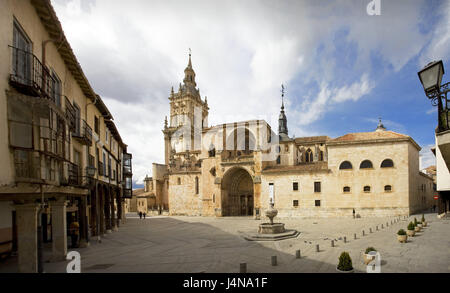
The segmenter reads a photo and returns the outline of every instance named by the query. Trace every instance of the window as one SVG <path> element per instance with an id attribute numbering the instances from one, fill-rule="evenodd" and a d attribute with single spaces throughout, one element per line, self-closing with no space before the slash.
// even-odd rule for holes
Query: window
<path id="1" fill-rule="evenodd" d="M 52 76 L 54 80 L 53 88 L 52 90 L 52 94 L 55 104 L 59 107 L 61 107 L 61 82 L 59 78 L 55 72 L 52 72 Z"/>
<path id="2" fill-rule="evenodd" d="M 29 39 L 21 28 L 18 23 L 14 22 L 13 31 L 13 62 L 12 66 L 14 78 L 18 81 L 25 84 L 31 84 L 31 65 L 32 61 L 30 52 L 32 51 L 31 43 Z"/>
<path id="3" fill-rule="evenodd" d="M 94 129 L 97 134 L 99 134 L 99 119 L 96 115 L 94 118 Z"/>
<path id="4" fill-rule="evenodd" d="M 181 185 L 181 179 L 179 176 L 177 179 L 177 184 L 180 185 Z"/>
<path id="5" fill-rule="evenodd" d="M 79 107 L 74 101 L 73 105 L 75 112 L 75 133 L 78 137 L 80 134 L 80 126 L 81 112 Z"/>
<path id="6" fill-rule="evenodd" d="M 320 200 L 315 200 L 315 205 L 316 207 L 320 207 L 321 203 L 320 204 Z"/>
<path id="7" fill-rule="evenodd" d="M 344 194 L 345 193 L 349 193 L 351 190 L 349 186 L 345 186 L 343 189 Z"/>
<path id="8" fill-rule="evenodd" d="M 363 192 L 370 192 L 371 191 L 371 187 L 369 186 L 364 186 L 363 190 L 365 191 Z"/>
<path id="9" fill-rule="evenodd" d="M 298 207 L 299 205 L 298 200 L 293 200 L 293 205 L 294 207 Z"/>
<path id="10" fill-rule="evenodd" d="M 108 142 L 108 129 L 105 129 L 105 141 Z"/>
<path id="11" fill-rule="evenodd" d="M 369 169 L 373 168 L 372 162 L 368 160 L 363 160 L 365 161 L 362 161 L 360 165 L 360 169 Z"/>
<path id="12" fill-rule="evenodd" d="M 199 178 L 197 177 L 195 177 L 195 194 L 199 194 Z"/>
<path id="13" fill-rule="evenodd" d="M 317 192 L 321 192 L 321 182 L 314 182 L 314 192 L 319 193 Z"/>
<path id="14" fill-rule="evenodd" d="M 390 159 L 385 159 L 381 164 L 381 168 L 394 167 L 394 164 L 392 160 Z"/>
<path id="15" fill-rule="evenodd" d="M 106 155 L 107 154 L 103 153 L 103 172 L 104 176 L 108 177 L 107 176 L 106 171 Z"/>
<path id="16" fill-rule="evenodd" d="M 293 189 L 294 191 L 298 191 L 298 182 L 293 182 Z"/>
<path id="17" fill-rule="evenodd" d="M 324 153 L 325 152 L 321 151 L 319 153 L 319 161 L 323 161 L 324 159 Z"/>
<path id="18" fill-rule="evenodd" d="M 313 153 L 309 147 L 306 152 L 306 159 L 305 157 L 306 162 L 313 162 Z"/>
<path id="19" fill-rule="evenodd" d="M 281 159 L 279 155 L 277 157 L 276 163 L 279 164 L 281 163 Z"/>
<path id="20" fill-rule="evenodd" d="M 342 170 L 348 169 L 352 169 L 352 165 L 349 161 L 345 161 L 341 163 L 339 169 Z"/>
<path id="21" fill-rule="evenodd" d="M 392 190 L 392 186 L 390 185 L 385 185 L 384 188 L 385 192 L 391 192 Z"/>

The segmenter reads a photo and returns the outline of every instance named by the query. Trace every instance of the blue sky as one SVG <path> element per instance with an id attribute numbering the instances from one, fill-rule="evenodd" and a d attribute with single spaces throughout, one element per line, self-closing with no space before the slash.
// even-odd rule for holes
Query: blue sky
<path id="1" fill-rule="evenodd" d="M 163 139 L 161 131 L 165 115 L 169 114 L 168 96 L 173 85 L 176 90 L 183 77 L 183 71 L 187 64 L 188 48 L 192 48 L 192 60 L 202 97 L 208 96 L 210 125 L 258 118 L 267 120 L 275 129 L 280 106 L 280 86 L 283 82 L 287 86 L 286 111 L 290 135 L 301 136 L 324 135 L 335 137 L 353 132 L 374 131 L 380 116 L 385 126 L 390 130 L 409 135 L 424 148 L 421 154 L 422 167 L 434 164 L 433 154 L 428 150 L 434 143 L 434 131 L 437 114 L 424 94 L 416 72 L 430 61 L 442 59 L 447 67 L 450 48 L 450 1 L 381 0 L 381 16 L 369 16 L 365 9 L 370 0 L 303 1 L 205 1 L 201 0 L 175 1 L 52 0 L 67 37 L 94 90 L 102 96 L 116 120 L 117 127 L 133 155 L 134 181 L 140 185 L 146 174 L 151 175 L 151 162 L 163 162 Z"/>

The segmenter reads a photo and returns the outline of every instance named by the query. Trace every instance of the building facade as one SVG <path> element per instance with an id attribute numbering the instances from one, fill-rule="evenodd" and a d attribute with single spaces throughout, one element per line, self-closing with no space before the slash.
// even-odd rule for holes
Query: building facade
<path id="1" fill-rule="evenodd" d="M 252 216 L 259 219 L 272 202 L 282 217 L 351 217 L 354 211 L 359 216 L 378 216 L 407 215 L 427 209 L 432 205 L 433 185 L 431 177 L 419 171 L 419 152 L 421 148 L 411 137 L 388 130 L 380 122 L 375 131 L 348 134 L 334 139 L 326 136 L 290 138 L 288 134 L 288 125 L 283 101 L 279 117 L 278 134 L 274 133 L 268 123 L 263 120 L 251 120 L 212 126 L 208 126 L 208 106 L 206 97 L 202 98 L 196 82 L 190 55 L 185 77 L 177 92 L 172 89 L 169 97 L 170 105 L 170 118 L 164 121 L 165 164 L 153 164 L 151 182 L 158 205 L 168 205 L 169 215 L 222 216 Z"/>
<path id="2" fill-rule="evenodd" d="M 52 260 L 64 260 L 67 252 L 67 227 L 72 220 L 80 224 L 80 246 L 87 246 L 91 238 L 116 230 L 123 218 L 123 199 L 131 196 L 132 158 L 116 127 L 111 114 L 99 95 L 94 92 L 83 72 L 63 32 L 61 25 L 49 0 L 5 0 L 0 3 L 1 40 L 0 61 L 0 154 L 3 166 L 0 170 L 0 252 L 17 251 L 19 272 L 38 272 L 42 261 L 38 248 L 45 242 L 52 242 Z"/>

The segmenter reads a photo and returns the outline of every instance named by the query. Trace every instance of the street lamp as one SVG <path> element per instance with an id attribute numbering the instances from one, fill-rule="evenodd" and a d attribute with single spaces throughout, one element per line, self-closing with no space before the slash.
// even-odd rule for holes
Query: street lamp
<path id="1" fill-rule="evenodd" d="M 431 101 L 433 106 L 438 105 L 438 125 L 437 132 L 445 131 L 450 129 L 449 120 L 449 106 L 447 97 L 447 93 L 450 92 L 450 82 L 445 84 L 441 85 L 442 79 L 444 72 L 445 74 L 442 60 L 438 60 L 440 61 L 435 61 L 428 64 L 421 70 L 418 73 L 419 78 L 422 85 L 424 89 L 426 95 Z"/>
<path id="2" fill-rule="evenodd" d="M 443 74 L 445 73 L 444 71 L 442 59 L 438 61 L 431 62 L 422 69 L 422 70 L 418 72 L 419 78 L 424 88 L 425 93 L 429 96 L 436 92 L 439 92 Z"/>

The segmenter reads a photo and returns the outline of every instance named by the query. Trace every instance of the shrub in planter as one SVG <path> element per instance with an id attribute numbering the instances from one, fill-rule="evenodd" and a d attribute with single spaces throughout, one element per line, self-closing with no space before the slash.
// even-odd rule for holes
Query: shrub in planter
<path id="1" fill-rule="evenodd" d="M 424 214 L 422 215 L 422 219 L 421 219 L 423 227 L 426 227 L 427 225 L 427 223 L 425 219 Z"/>
<path id="2" fill-rule="evenodd" d="M 413 222 L 410 222 L 407 227 L 407 235 L 411 237 L 413 237 L 415 234 L 415 226 Z"/>
<path id="3" fill-rule="evenodd" d="M 337 268 L 338 271 L 345 272 L 353 272 L 352 260 L 348 252 L 342 252 L 339 258 L 339 262 Z"/>
<path id="4" fill-rule="evenodd" d="M 419 222 L 415 219 L 414 226 L 415 224 L 415 232 L 420 232 L 421 230 L 421 223 Z"/>
<path id="5" fill-rule="evenodd" d="M 406 243 L 407 241 L 407 234 L 405 230 L 401 229 L 397 232 L 397 237 L 399 242 L 402 243 Z"/>
<path id="6" fill-rule="evenodd" d="M 364 255 L 363 256 L 364 263 L 367 265 L 369 263 L 375 258 L 375 255 L 368 254 L 372 251 L 376 252 L 377 251 L 376 249 L 372 247 L 368 247 L 365 251 Z"/>

